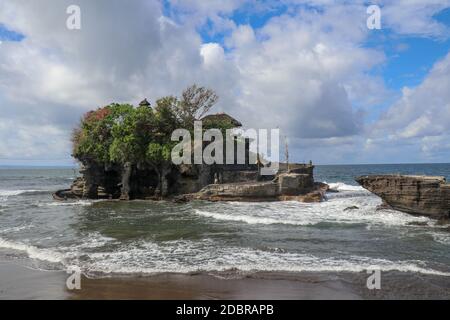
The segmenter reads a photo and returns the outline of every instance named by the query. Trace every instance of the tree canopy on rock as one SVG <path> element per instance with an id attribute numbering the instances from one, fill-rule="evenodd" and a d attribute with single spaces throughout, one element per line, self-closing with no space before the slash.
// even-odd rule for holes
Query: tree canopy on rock
<path id="1" fill-rule="evenodd" d="M 85 114 L 79 125 L 73 132 L 73 156 L 82 162 L 87 162 L 91 161 L 103 164 L 123 164 L 127 163 L 151 165 L 157 170 L 165 163 L 170 161 L 171 150 L 176 142 L 171 141 L 171 134 L 175 129 L 184 128 L 192 132 L 194 127 L 194 121 L 202 118 L 214 105 L 219 98 L 213 90 L 193 85 L 183 91 L 181 98 L 170 96 L 163 97 L 155 101 L 155 106 L 149 106 L 147 102 L 136 107 L 129 104 L 120 104 L 114 103 Z M 232 127 L 231 123 L 217 121 L 217 123 L 209 123 L 205 129 L 214 127 L 224 130 Z"/>

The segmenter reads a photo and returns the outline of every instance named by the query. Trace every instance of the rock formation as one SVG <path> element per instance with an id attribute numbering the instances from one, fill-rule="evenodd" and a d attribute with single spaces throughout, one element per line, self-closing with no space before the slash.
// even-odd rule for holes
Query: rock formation
<path id="1" fill-rule="evenodd" d="M 310 176 L 305 174 L 294 174 L 289 172 L 279 174 L 274 180 L 265 182 L 259 181 L 242 182 L 221 184 L 212 184 L 208 185 L 198 192 L 184 195 L 174 198 L 178 203 L 195 199 L 201 200 L 216 201 L 289 201 L 312 202 L 319 202 L 323 200 L 328 189 L 328 185 L 321 183 L 310 183 Z"/>
<path id="2" fill-rule="evenodd" d="M 72 199 L 118 199 L 122 200 L 171 198 L 181 195 L 188 195 L 192 198 L 212 200 L 228 199 L 267 200 L 288 199 L 293 200 L 322 201 L 324 188 L 314 183 L 313 164 L 280 164 L 280 172 L 263 175 L 264 162 L 257 153 L 250 151 L 251 138 L 232 134 L 225 135 L 226 143 L 218 146 L 203 134 L 203 130 L 214 129 L 222 134 L 242 126 L 239 121 L 224 113 L 201 116 L 208 112 L 218 98 L 212 90 L 193 85 L 184 91 L 181 100 L 173 97 L 166 97 L 157 100 L 154 109 L 145 98 L 137 108 L 129 104 L 120 104 L 114 103 L 89 112 L 83 117 L 80 125 L 72 132 L 73 155 L 81 164 L 81 177 L 74 182 L 70 189 L 60 190 L 54 193 L 54 198 L 59 200 Z M 174 162 L 172 156 L 174 146 L 173 134 L 179 127 L 194 132 L 194 139 L 198 139 L 194 131 L 199 130 L 201 143 L 194 143 L 195 150 L 184 150 L 187 141 L 180 141 L 183 146 L 183 157 L 192 161 Z M 202 156 L 214 154 L 214 161 L 198 161 L 197 156 L 199 150 Z M 197 118 L 201 121 L 198 129 Z"/>
<path id="3" fill-rule="evenodd" d="M 371 176 L 362 176 L 355 179 L 361 186 L 382 198 L 385 203 L 394 209 L 411 214 L 418 215 L 422 215 L 437 219 L 449 219 L 450 215 L 450 184 L 446 184 L 445 177 L 419 176 L 391 175 L 375 175 Z"/>
<path id="4" fill-rule="evenodd" d="M 169 183 L 168 194 L 164 195 L 156 195 L 154 191 L 157 184 L 156 176 L 151 174 L 143 168 L 135 168 L 131 166 L 126 166 L 121 169 L 103 168 L 94 166 L 84 167 L 82 171 L 83 177 L 77 178 L 69 189 L 57 191 L 53 196 L 56 200 L 77 199 L 118 199 L 122 200 L 139 199 L 158 199 L 162 196 L 172 198 L 179 202 L 189 201 L 195 199 L 213 201 L 286 201 L 319 202 L 323 200 L 329 185 L 314 182 L 313 172 L 314 166 L 302 164 L 290 164 L 294 168 L 288 172 L 282 171 L 275 176 L 260 176 L 257 168 L 252 166 L 244 167 L 208 165 L 182 165 L 172 168 L 166 179 Z"/>

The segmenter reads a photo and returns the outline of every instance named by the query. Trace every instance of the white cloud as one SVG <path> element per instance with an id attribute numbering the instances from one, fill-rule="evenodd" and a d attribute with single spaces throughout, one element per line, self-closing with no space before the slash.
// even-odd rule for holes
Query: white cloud
<path id="1" fill-rule="evenodd" d="M 21 160 L 31 159 L 50 160 L 62 160 L 67 159 L 67 154 L 70 154 L 71 149 L 70 144 L 70 137 L 66 131 L 51 125 L 34 125 L 30 124 L 26 125 L 0 118 L 0 137 L 2 137 L 2 142 L 0 145 L 0 160 L 10 159 Z"/>
<path id="2" fill-rule="evenodd" d="M 397 34 L 406 35 L 414 35 L 427 37 L 448 38 L 450 34 L 450 28 L 444 24 L 435 19 L 435 15 L 450 6 L 450 0 L 374 0 L 369 2 L 365 0 L 342 1 L 340 0 L 285 0 L 281 3 L 299 5 L 309 5 L 314 7 L 327 8 L 338 8 L 341 6 L 352 7 L 355 14 L 365 12 L 368 5 L 376 4 L 380 6 L 382 17 L 382 29 L 389 28 Z"/>
<path id="3" fill-rule="evenodd" d="M 288 136 L 304 138 L 323 138 L 347 136 L 356 134 L 360 131 L 361 115 L 354 110 L 349 95 L 360 96 L 366 95 L 368 86 L 379 84 L 378 79 L 364 76 L 365 72 L 384 59 L 383 55 L 373 50 L 361 48 L 354 40 L 362 37 L 363 30 L 350 28 L 344 33 L 340 27 L 337 31 L 331 26 L 340 25 L 335 15 L 342 14 L 341 20 L 350 21 L 350 11 L 334 10 L 322 14 L 300 10 L 297 15 L 277 17 L 268 22 L 262 29 L 255 32 L 250 26 L 242 26 L 236 29 L 227 43 L 231 50 L 231 54 L 240 72 L 240 92 L 238 108 L 235 112 L 240 114 L 241 118 L 247 118 L 249 125 L 270 128 L 280 126 Z M 361 77 L 365 77 L 365 86 L 359 81 Z"/>
<path id="4" fill-rule="evenodd" d="M 443 162 L 448 161 L 450 154 L 450 144 L 448 143 L 450 135 L 450 90 L 450 52 L 445 58 L 437 62 L 425 79 L 420 85 L 414 88 L 403 88 L 401 97 L 380 119 L 369 133 L 378 143 L 374 147 L 380 150 L 393 149 L 398 149 L 399 156 L 408 159 L 419 159 L 423 161 L 432 161 Z"/>
<path id="5" fill-rule="evenodd" d="M 244 1 L 171 1 L 171 11 L 168 17 L 163 16 L 162 4 L 157 1 L 135 0 L 130 3 L 118 0 L 78 0 L 82 16 L 82 30 L 72 32 L 66 28 L 66 8 L 72 1 L 18 1 L 0 2 L 0 21 L 10 29 L 23 33 L 26 38 L 20 42 L 4 41 L 0 50 L 0 137 L 7 140 L 0 148 L 1 158 L 23 158 L 61 157 L 61 152 L 69 157 L 70 144 L 68 140 L 71 129 L 85 111 L 114 101 L 136 103 L 144 97 L 153 99 L 163 95 L 177 93 L 193 82 L 216 89 L 221 99 L 216 111 L 226 111 L 239 118 L 246 126 L 271 128 L 279 126 L 290 138 L 300 161 L 305 153 L 315 160 L 326 158 L 331 162 L 366 160 L 388 146 L 401 145 L 408 149 L 415 138 L 416 145 L 429 144 L 420 151 L 430 156 L 434 153 L 442 154 L 442 150 L 437 148 L 438 140 L 429 138 L 448 134 L 448 118 L 449 57 L 436 66 L 421 86 L 404 90 L 404 95 L 372 129 L 363 126 L 365 112 L 391 94 L 385 87 L 383 79 L 369 72 L 387 60 L 382 51 L 361 46 L 370 33 L 365 24 L 366 16 L 364 1 L 343 4 L 332 0 L 270 2 Z M 374 1 L 383 5 L 382 12 L 386 25 L 401 34 L 416 34 L 424 36 L 443 37 L 448 28 L 433 20 L 433 15 L 449 5 L 448 1 L 415 1 L 404 2 Z M 236 10 L 252 10 L 263 13 L 281 5 L 291 6 L 283 16 L 274 17 L 257 30 L 246 24 L 238 25 L 228 17 Z M 208 32 L 226 32 L 224 43 L 203 43 L 198 31 L 209 20 Z M 304 4 L 321 7 L 321 11 L 305 9 Z M 387 133 L 393 138 L 388 141 L 380 136 Z"/>
<path id="6" fill-rule="evenodd" d="M 223 47 L 220 44 L 216 43 L 209 43 L 201 45 L 200 53 L 203 59 L 204 64 L 206 68 L 214 68 L 214 67 L 223 65 L 225 61 L 225 56 Z"/>
<path id="7" fill-rule="evenodd" d="M 398 137 L 406 138 L 434 136 L 450 134 L 450 62 L 450 53 L 442 60 L 437 62 L 425 79 L 417 88 L 404 88 L 402 98 L 389 109 L 387 113 L 381 118 L 376 128 L 376 132 L 389 132 Z"/>
<path id="8" fill-rule="evenodd" d="M 440 38 L 448 38 L 450 34 L 450 28 L 444 24 L 439 22 L 434 18 L 435 14 L 449 7 L 450 5 L 450 0 L 409 0 L 387 1 L 382 1 L 383 6 L 382 11 L 382 15 L 388 26 L 394 30 L 399 34 L 403 34 L 435 37 Z"/>

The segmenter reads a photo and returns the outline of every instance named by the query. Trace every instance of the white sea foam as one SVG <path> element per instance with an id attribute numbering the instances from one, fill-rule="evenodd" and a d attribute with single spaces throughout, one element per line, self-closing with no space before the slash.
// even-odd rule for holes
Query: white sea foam
<path id="1" fill-rule="evenodd" d="M 0 232 L 1 234 L 12 233 L 20 231 L 29 229 L 35 227 L 31 224 L 26 224 L 28 225 L 22 225 L 14 227 L 10 227 L 2 229 L 0 229 Z"/>
<path id="2" fill-rule="evenodd" d="M 124 243 L 96 232 L 83 235 L 74 245 L 44 248 L 37 244 L 0 238 L 0 248 L 19 251 L 34 259 L 54 263 L 63 268 L 72 265 L 79 265 L 84 272 L 95 274 L 133 274 L 137 273 L 150 274 L 166 272 L 185 273 L 201 271 L 207 272 L 224 271 L 237 268 L 243 272 L 266 271 L 293 272 L 361 272 L 376 267 L 383 271 L 418 272 L 416 273 L 450 276 L 450 272 L 433 269 L 427 262 L 411 260 L 394 261 L 360 256 L 335 256 L 331 251 L 328 257 L 320 257 L 310 254 L 228 246 L 209 239 L 198 241 L 179 240 L 156 243 L 142 240 Z M 360 187 L 337 183 L 331 186 L 340 192 L 329 196 L 329 200 L 321 203 L 309 204 L 294 202 L 240 203 L 242 202 L 209 204 L 191 211 L 200 219 L 207 219 L 221 223 L 225 222 L 254 225 L 272 225 L 313 226 L 321 223 L 348 224 L 364 224 L 369 228 L 376 226 L 404 226 L 403 231 L 410 222 L 430 222 L 429 218 L 413 216 L 392 210 L 375 210 L 382 201 Z M 95 201 L 80 200 L 71 202 L 39 202 L 38 206 L 91 206 Z M 432 238 L 437 242 L 448 245 L 449 238 L 444 233 L 436 232 Z M 12 233 L 24 230 L 25 226 L 19 226 L 6 230 L 0 230 L 1 235 L 6 238 Z M 358 206 L 357 210 L 344 210 L 352 206 Z M 19 190 L 26 193 L 31 190 Z"/>
<path id="3" fill-rule="evenodd" d="M 39 248 L 35 246 L 18 242 L 11 241 L 0 238 L 0 248 L 10 249 L 23 252 L 27 254 L 31 258 L 54 263 L 58 263 L 62 262 L 63 258 L 62 254 L 50 249 Z"/>
<path id="4" fill-rule="evenodd" d="M 30 190 L 26 190 L 20 189 L 22 190 L 0 190 L 0 197 L 5 197 L 16 196 L 29 193 L 48 192 L 50 191 L 48 190 L 38 190 L 34 189 Z"/>
<path id="5" fill-rule="evenodd" d="M 96 248 L 101 247 L 108 243 L 117 241 L 116 240 L 115 238 L 114 238 L 101 235 L 99 232 L 94 232 L 84 236 L 83 241 L 81 244 L 75 246 L 78 248 Z"/>
<path id="6" fill-rule="evenodd" d="M 341 182 L 336 183 L 331 183 L 329 184 L 331 191 L 335 191 L 337 193 L 331 192 L 326 193 L 326 199 L 345 198 L 354 198 L 369 197 L 373 199 L 379 199 L 379 198 L 360 186 L 349 185 Z"/>
<path id="7" fill-rule="evenodd" d="M 335 258 L 321 258 L 307 254 L 271 252 L 247 248 L 217 246 L 211 241 L 207 239 L 199 242 L 185 241 L 173 241 L 160 245 L 150 242 L 125 246 L 114 252 L 88 254 L 91 262 L 85 269 L 91 272 L 112 273 L 146 273 L 150 274 L 165 272 L 185 273 L 201 271 L 208 272 L 223 271 L 235 269 L 246 272 L 263 271 L 294 272 L 362 272 L 369 269 L 377 268 L 383 271 L 415 272 L 425 274 L 431 274 L 445 276 L 450 276 L 450 273 L 426 268 L 423 262 L 417 261 L 391 261 L 383 259 L 374 259 L 366 257 L 354 256 L 345 259 Z"/>
<path id="8" fill-rule="evenodd" d="M 8 197 L 9 196 L 14 196 L 19 195 L 25 192 L 25 190 L 0 190 L 0 196 Z"/>
<path id="9" fill-rule="evenodd" d="M 236 269 L 245 272 L 267 271 L 288 272 L 361 272 L 376 268 L 382 271 L 391 271 L 410 272 L 433 275 L 450 276 L 450 272 L 446 272 L 427 268 L 425 263 L 421 261 L 392 261 L 359 256 L 352 256 L 344 258 L 338 258 L 332 257 L 322 258 L 307 254 L 266 251 L 256 249 L 235 247 L 222 247 L 209 239 L 198 241 L 177 240 L 158 244 L 151 242 L 138 241 L 126 245 L 122 245 L 111 251 L 90 252 L 82 251 L 83 246 L 76 246 L 65 248 L 45 249 L 21 243 L 0 239 L 0 247 L 24 252 L 31 258 L 56 263 L 62 263 L 64 267 L 71 265 L 78 265 L 84 272 L 92 274 L 150 274 L 171 272 L 175 273 L 206 272 L 218 272 Z M 81 255 L 85 259 L 78 259 Z"/>
<path id="10" fill-rule="evenodd" d="M 194 211 L 199 215 L 216 219 L 221 220 L 231 221 L 244 222 L 250 224 L 279 224 L 302 225 L 307 225 L 311 223 L 305 222 L 292 220 L 269 218 L 252 216 L 237 214 L 224 214 L 205 211 L 199 210 Z"/>
<path id="11" fill-rule="evenodd" d="M 82 243 L 78 243 L 68 247 L 48 248 L 39 248 L 31 244 L 0 238 L 0 248 L 10 249 L 26 253 L 29 258 L 55 263 L 61 263 L 65 264 L 71 259 L 85 253 L 84 250 L 87 250 L 101 247 L 110 242 L 115 242 L 114 238 L 104 236 L 97 232 L 93 232 L 82 237 Z M 22 230 L 30 226 L 21 226 L 23 227 L 10 228 L 2 230 L 0 232 L 4 234 Z"/>
<path id="12" fill-rule="evenodd" d="M 436 232 L 434 232 L 431 234 L 434 240 L 435 241 L 442 244 L 449 245 L 450 245 L 450 234 L 446 233 Z"/>
<path id="13" fill-rule="evenodd" d="M 328 184 L 330 188 L 330 189 L 338 191 L 366 191 L 363 187 L 354 185 L 349 185 L 342 182 L 338 182 L 336 183 L 330 183 Z"/>
<path id="14" fill-rule="evenodd" d="M 274 224 L 294 225 L 299 226 L 316 225 L 320 223 L 347 224 L 359 224 L 393 226 L 406 226 L 412 222 L 429 222 L 431 219 L 424 217 L 418 217 L 392 210 L 377 210 L 377 206 L 382 202 L 374 197 L 360 197 L 358 198 L 334 198 L 321 203 L 311 204 L 306 204 L 295 202 L 279 202 L 259 204 L 260 203 L 235 203 L 231 206 L 224 204 L 219 204 L 200 209 L 195 209 L 194 213 L 200 216 L 207 218 L 225 221 L 243 222 L 249 224 L 263 224 L 267 225 Z M 354 206 L 359 209 L 345 210 Z"/>
<path id="15" fill-rule="evenodd" d="M 88 206 L 92 205 L 95 201 L 89 200 L 78 200 L 76 201 L 63 201 L 58 202 L 40 203 L 38 205 L 39 207 L 52 206 Z"/>

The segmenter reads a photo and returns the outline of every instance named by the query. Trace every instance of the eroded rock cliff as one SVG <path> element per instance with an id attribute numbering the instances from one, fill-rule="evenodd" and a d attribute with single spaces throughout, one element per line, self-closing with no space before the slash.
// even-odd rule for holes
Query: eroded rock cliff
<path id="1" fill-rule="evenodd" d="M 450 215 L 450 184 L 447 185 L 445 177 L 421 176 L 393 175 L 375 175 L 371 176 L 362 176 L 355 179 L 361 186 L 382 198 L 384 202 L 394 209 L 404 212 L 417 215 L 422 215 L 437 219 L 449 219 Z"/>
<path id="2" fill-rule="evenodd" d="M 289 201 L 312 202 L 319 202 L 324 200 L 325 194 L 329 187 L 323 183 L 317 183 L 311 182 L 310 176 L 306 174 L 284 173 L 277 176 L 274 180 L 264 182 L 260 181 L 220 184 L 211 184 L 196 193 L 186 195 L 177 198 L 177 201 L 188 201 L 194 199 L 213 201 Z"/>

